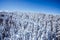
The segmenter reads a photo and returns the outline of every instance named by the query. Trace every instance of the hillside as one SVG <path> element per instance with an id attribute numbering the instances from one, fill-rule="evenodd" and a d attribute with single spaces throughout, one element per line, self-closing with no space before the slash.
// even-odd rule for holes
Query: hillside
<path id="1" fill-rule="evenodd" d="M 0 12 L 0 40 L 60 40 L 60 15 L 44 14 L 40 13 L 31 13 L 17 12 Z"/>

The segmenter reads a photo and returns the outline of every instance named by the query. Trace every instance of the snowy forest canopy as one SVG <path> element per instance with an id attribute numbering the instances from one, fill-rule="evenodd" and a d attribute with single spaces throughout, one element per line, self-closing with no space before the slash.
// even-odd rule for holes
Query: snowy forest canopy
<path id="1" fill-rule="evenodd" d="M 60 15 L 56 15 L 46 14 L 34 13 L 30 13 L 16 12 L 0 12 L 0 40 L 60 40 Z"/>

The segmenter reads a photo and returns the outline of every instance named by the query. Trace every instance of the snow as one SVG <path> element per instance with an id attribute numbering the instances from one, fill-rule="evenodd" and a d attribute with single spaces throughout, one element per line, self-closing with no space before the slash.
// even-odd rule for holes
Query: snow
<path id="1" fill-rule="evenodd" d="M 51 14 L 47 15 L 47 14 L 40 14 L 40 13 L 24 13 L 24 12 L 0 12 L 0 15 L 2 14 L 4 14 L 4 17 L 2 17 L 0 16 L 0 18 L 2 18 L 3 19 L 3 22 L 0 24 L 0 40 L 4 40 L 5 39 L 5 40 L 56 40 L 56 38 L 59 38 L 59 35 L 60 35 L 60 15 L 50 15 Z M 6 35 L 5 36 L 3 35 L 3 33 L 6 34 L 8 32 L 9 35 L 6 37 Z M 9 20 L 7 21 L 7 25 L 6 25 L 6 20 Z M 4 38 L 2 36 L 4 36 Z M 56 34 L 59 34 L 59 35 Z M 9 28 L 9 29 L 8 28 Z M 5 30 L 6 29 L 6 30 Z M 7 29 L 8 29 L 8 30 Z"/>

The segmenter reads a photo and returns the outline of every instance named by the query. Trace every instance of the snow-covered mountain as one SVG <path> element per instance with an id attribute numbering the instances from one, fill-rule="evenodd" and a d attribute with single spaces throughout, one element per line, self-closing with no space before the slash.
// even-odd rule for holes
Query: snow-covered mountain
<path id="1" fill-rule="evenodd" d="M 22 12 L 0 12 L 0 40 L 60 40 L 60 15 L 44 14 L 40 13 L 30 13 L 26 12 L 28 13 Z"/>

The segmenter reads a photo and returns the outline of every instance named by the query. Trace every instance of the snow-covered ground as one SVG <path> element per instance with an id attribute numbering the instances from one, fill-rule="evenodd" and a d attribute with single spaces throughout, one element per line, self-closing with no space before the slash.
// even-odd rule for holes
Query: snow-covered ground
<path id="1" fill-rule="evenodd" d="M 60 40 L 59 36 L 60 38 L 60 15 L 44 14 L 40 13 L 34 13 L 20 12 L 0 12 L 0 40 Z"/>

